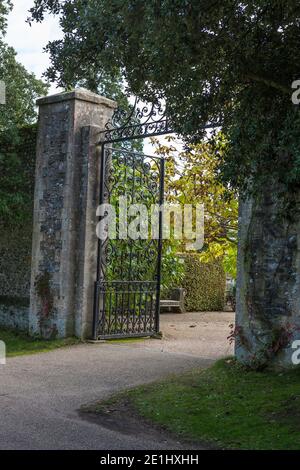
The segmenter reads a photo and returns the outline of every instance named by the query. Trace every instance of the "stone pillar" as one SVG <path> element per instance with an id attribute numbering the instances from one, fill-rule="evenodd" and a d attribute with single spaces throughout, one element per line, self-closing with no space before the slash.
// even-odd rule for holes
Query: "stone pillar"
<path id="1" fill-rule="evenodd" d="M 291 208 L 287 208 L 287 200 L 282 199 L 278 195 L 280 185 L 269 183 L 262 193 L 254 199 L 246 201 L 241 201 L 239 217 L 239 236 L 237 294 L 236 331 L 236 357 L 242 362 L 256 368 L 267 366 L 282 367 L 286 368 L 293 367 L 292 357 L 294 350 L 292 346 L 295 340 L 300 340 L 300 194 L 294 194 Z"/>
<path id="2" fill-rule="evenodd" d="M 34 217 L 29 326 L 30 334 L 37 334 L 47 338 L 72 336 L 85 337 L 91 335 L 93 287 L 96 278 L 97 240 L 95 231 L 96 223 L 96 210 L 99 199 L 100 176 L 99 155 L 96 144 L 100 138 L 99 133 L 110 118 L 116 106 L 115 102 L 82 89 L 38 99 L 39 110 Z"/>

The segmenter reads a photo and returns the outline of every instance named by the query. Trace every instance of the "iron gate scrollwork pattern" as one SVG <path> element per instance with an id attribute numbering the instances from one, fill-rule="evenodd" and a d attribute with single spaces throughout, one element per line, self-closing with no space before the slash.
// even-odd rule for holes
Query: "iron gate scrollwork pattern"
<path id="1" fill-rule="evenodd" d="M 97 276 L 95 292 L 93 338 L 98 339 L 138 336 L 150 336 L 159 332 L 159 310 L 161 275 L 162 239 L 162 214 L 159 210 L 156 214 L 159 223 L 155 234 L 151 238 L 151 208 L 162 206 L 164 197 L 164 159 L 157 156 L 148 156 L 143 153 L 128 149 L 128 141 L 150 135 L 158 135 L 170 132 L 169 124 L 160 105 L 143 106 L 139 108 L 136 103 L 134 107 L 128 114 L 116 109 L 114 116 L 102 132 L 101 173 L 100 204 L 109 203 L 114 207 L 116 218 L 116 233 L 114 238 L 108 237 L 105 241 L 99 240 Z M 121 213 L 119 203 L 119 197 L 125 198 L 127 207 L 133 204 L 143 204 L 147 212 L 141 220 L 139 229 L 148 233 L 149 237 L 127 238 L 122 235 L 120 227 Z M 128 225 L 132 222 L 129 216 Z M 125 147 L 119 144 L 125 142 Z"/>
<path id="2" fill-rule="evenodd" d="M 157 103 L 145 104 L 136 99 L 132 108 L 129 112 L 122 109 L 117 109 L 112 118 L 105 126 L 105 130 L 100 133 L 104 135 L 104 140 L 107 142 L 120 142 L 128 140 L 172 133 L 172 130 L 170 122 L 166 114 L 166 110 L 160 102 Z"/>

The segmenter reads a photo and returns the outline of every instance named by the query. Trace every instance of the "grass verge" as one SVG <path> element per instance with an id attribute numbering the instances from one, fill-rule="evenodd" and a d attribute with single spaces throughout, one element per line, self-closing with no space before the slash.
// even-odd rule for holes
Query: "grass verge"
<path id="1" fill-rule="evenodd" d="M 20 356 L 20 355 L 31 354 L 50 351 L 57 348 L 68 346 L 80 343 L 80 340 L 76 338 L 71 338 L 51 340 L 45 340 L 32 338 L 28 336 L 24 333 L 18 333 L 8 330 L 4 329 L 0 329 L 0 340 L 4 341 L 6 345 L 6 353 L 7 357 Z"/>
<path id="2" fill-rule="evenodd" d="M 110 405 L 126 399 L 139 414 L 155 423 L 160 425 L 179 436 L 190 439 L 208 442 L 222 448 L 251 449 L 300 449 L 300 369 L 282 373 L 247 371 L 232 359 L 218 361 L 211 369 L 198 370 L 157 383 L 136 388 L 113 398 L 106 403 Z M 98 412 L 106 405 L 99 403 Z"/>

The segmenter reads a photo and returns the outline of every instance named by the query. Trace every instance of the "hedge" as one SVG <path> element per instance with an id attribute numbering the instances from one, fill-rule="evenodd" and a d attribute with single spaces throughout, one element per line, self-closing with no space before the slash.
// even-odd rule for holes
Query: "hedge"
<path id="1" fill-rule="evenodd" d="M 204 263 L 200 261 L 199 254 L 184 254 L 182 256 L 185 261 L 185 275 L 181 285 L 186 289 L 185 306 L 187 311 L 222 311 L 224 307 L 226 276 L 221 261 L 217 261 L 212 263 Z"/>

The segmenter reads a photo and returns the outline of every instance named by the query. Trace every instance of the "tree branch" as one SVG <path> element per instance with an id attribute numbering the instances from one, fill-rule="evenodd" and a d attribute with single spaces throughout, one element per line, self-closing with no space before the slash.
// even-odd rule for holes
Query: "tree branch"
<path id="1" fill-rule="evenodd" d="M 256 75 L 256 74 L 249 73 L 245 75 L 245 78 L 250 80 L 262 83 L 269 87 L 276 89 L 284 93 L 285 94 L 291 95 L 291 89 L 288 87 L 286 87 L 272 80 Z"/>

